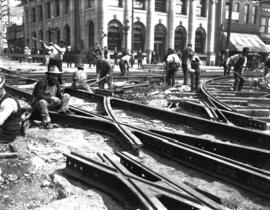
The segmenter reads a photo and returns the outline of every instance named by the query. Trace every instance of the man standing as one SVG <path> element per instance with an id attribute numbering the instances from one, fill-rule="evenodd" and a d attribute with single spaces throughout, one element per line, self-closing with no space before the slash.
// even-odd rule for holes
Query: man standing
<path id="1" fill-rule="evenodd" d="M 230 68 L 228 68 L 227 64 L 226 66 L 229 56 L 229 49 L 226 49 L 223 56 L 223 64 L 224 72 L 224 76 L 229 76 L 230 74 Z"/>
<path id="2" fill-rule="evenodd" d="M 105 83 L 107 83 L 109 87 L 110 91 L 112 89 L 113 75 L 113 71 L 112 67 L 107 60 L 103 59 L 101 55 L 99 58 L 98 56 L 99 61 L 97 63 L 96 74 L 97 72 L 97 80 L 99 87 L 99 89 L 105 89 L 104 87 Z"/>
<path id="3" fill-rule="evenodd" d="M 55 44 L 51 42 L 50 42 L 48 47 L 43 41 L 43 47 L 49 51 L 49 57 L 50 57 L 48 65 L 48 72 L 52 65 L 56 65 L 61 73 L 62 71 L 62 62 L 64 54 L 65 54 L 66 48 L 67 43 L 65 41 L 61 40 L 60 43 L 60 45 Z M 59 75 L 59 81 L 61 85 L 62 83 L 62 74 Z"/>
<path id="4" fill-rule="evenodd" d="M 229 58 L 226 65 L 230 68 L 233 66 L 234 68 L 234 88 L 233 86 L 234 91 L 241 91 L 244 83 L 243 74 L 246 67 L 247 61 L 247 57 L 249 50 L 249 48 L 248 47 L 244 47 L 242 53 L 229 57 Z"/>
<path id="5" fill-rule="evenodd" d="M 265 61 L 265 65 L 264 76 L 263 74 L 264 78 L 268 73 L 270 68 L 270 54 L 267 55 L 269 56 L 267 56 Z"/>
<path id="6" fill-rule="evenodd" d="M 105 46 L 103 50 L 105 60 L 106 59 L 108 59 L 108 50 L 106 46 Z"/>
<path id="7" fill-rule="evenodd" d="M 33 110 L 37 110 L 41 115 L 42 123 L 46 129 L 48 129 L 52 128 L 51 121 L 51 119 L 49 115 L 49 110 L 58 110 L 59 113 L 68 114 L 72 113 L 69 110 L 68 103 L 70 98 L 69 94 L 63 94 L 58 81 L 59 75 L 63 72 L 60 72 L 57 66 L 52 65 L 47 73 L 47 77 L 39 80 L 36 85 L 33 91 L 33 95 L 31 103 Z"/>
<path id="8" fill-rule="evenodd" d="M 194 55 L 190 57 L 191 61 L 190 60 L 191 64 L 190 62 L 190 68 L 194 70 L 195 71 L 190 73 L 191 81 L 191 91 L 197 91 L 199 90 L 200 80 L 200 68 L 201 62 L 200 58 L 196 55 Z"/>
<path id="9" fill-rule="evenodd" d="M 123 52 L 123 55 L 119 62 L 119 65 L 122 77 L 123 75 L 124 77 L 129 70 L 129 66 L 130 56 L 127 52 Z"/>
<path id="10" fill-rule="evenodd" d="M 114 49 L 114 55 L 113 53 L 114 57 L 114 65 L 118 65 L 118 50 L 116 46 Z"/>
<path id="11" fill-rule="evenodd" d="M 87 74 L 84 70 L 84 68 L 83 64 L 79 64 L 77 67 L 78 70 L 73 74 L 73 79 L 72 88 L 76 89 L 80 89 L 85 90 L 91 92 L 92 92 L 92 91 L 87 83 Z"/>
<path id="12" fill-rule="evenodd" d="M 172 50 L 171 54 L 169 54 L 166 60 L 167 66 L 166 82 L 168 86 L 174 86 L 175 84 L 175 80 L 176 72 L 178 69 L 180 65 L 180 60 L 178 56 L 176 54 L 174 50 Z"/>
<path id="13" fill-rule="evenodd" d="M 68 68 L 72 67 L 72 57 L 71 46 L 68 46 L 66 52 L 64 54 L 65 61 L 67 62 L 67 66 Z"/>
<path id="14" fill-rule="evenodd" d="M 137 52 L 138 67 L 138 69 L 140 69 L 142 68 L 142 62 L 143 58 L 142 51 L 140 48 Z"/>
<path id="15" fill-rule="evenodd" d="M 5 81 L 5 77 L 1 75 L 0 78 L 0 143 L 9 143 L 15 140 L 16 137 L 20 134 L 22 123 L 21 113 L 21 109 L 19 104 L 18 101 L 8 94 L 6 92 L 4 88 Z"/>
<path id="16" fill-rule="evenodd" d="M 188 81 L 188 75 L 187 66 L 187 62 L 189 58 L 190 55 L 193 55 L 192 44 L 188 44 L 187 48 L 184 49 L 182 55 L 182 63 L 183 73 L 184 81 L 184 85 L 187 85 Z"/>

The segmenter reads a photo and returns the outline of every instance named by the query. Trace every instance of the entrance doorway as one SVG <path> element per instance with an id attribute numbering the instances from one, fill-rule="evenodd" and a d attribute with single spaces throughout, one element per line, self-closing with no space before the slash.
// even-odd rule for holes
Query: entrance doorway
<path id="1" fill-rule="evenodd" d="M 162 60 L 166 52 L 166 36 L 167 32 L 166 27 L 162 24 L 160 23 L 155 26 L 154 39 L 154 49 L 158 55 L 158 59 L 157 62 L 163 61 Z"/>

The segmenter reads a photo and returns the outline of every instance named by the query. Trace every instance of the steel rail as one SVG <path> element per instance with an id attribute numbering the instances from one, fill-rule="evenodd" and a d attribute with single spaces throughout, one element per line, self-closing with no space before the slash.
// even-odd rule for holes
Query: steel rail
<path id="1" fill-rule="evenodd" d="M 167 137 L 154 135 L 150 132 L 144 131 L 134 128 L 135 129 L 131 132 L 140 139 L 146 148 L 175 160 L 179 162 L 187 165 L 198 170 L 206 173 L 226 181 L 235 185 L 239 187 L 247 190 L 269 199 L 270 197 L 270 179 L 269 172 L 264 171 L 218 155 L 204 151 L 195 147 L 190 146 L 179 142 L 176 143 L 174 139 L 170 139 Z M 60 121 L 67 123 L 67 120 L 77 126 L 80 124 L 83 128 L 94 125 L 95 127 L 97 121 L 91 124 L 88 117 L 78 116 L 71 115 L 69 116 L 60 115 L 56 113 L 55 115 L 59 116 L 61 118 Z M 107 124 L 112 123 L 108 119 Z M 102 128 L 107 130 L 107 126 Z M 83 121 L 78 119 L 83 118 Z M 52 117 L 54 114 L 52 112 Z"/>
<path id="2" fill-rule="evenodd" d="M 99 156 L 103 162 L 96 161 L 77 153 L 72 152 L 71 154 L 65 154 L 66 158 L 66 167 L 64 170 L 69 175 L 81 180 L 90 185 L 100 189 L 108 193 L 123 204 L 126 209 L 144 209 L 148 210 L 167 209 L 210 209 L 193 196 L 183 193 L 181 189 L 176 189 L 165 183 L 161 185 L 155 185 L 148 181 L 134 175 L 130 172 L 121 164 L 105 155 L 99 155 Z M 162 180 L 152 180 L 154 184 L 157 181 L 162 182 Z M 155 179 L 157 177 L 151 177 Z M 223 209 L 222 207 L 217 209 Z"/>
<path id="3" fill-rule="evenodd" d="M 238 126 L 243 127 L 255 129 L 264 131 L 268 129 L 268 125 L 267 122 L 255 119 L 249 116 L 242 114 L 225 110 L 219 109 L 220 112 L 230 121 L 234 124 Z M 175 106 L 178 104 L 185 110 L 195 112 L 204 116 L 209 116 L 207 112 L 206 107 L 197 103 L 188 102 L 181 99 L 169 99 L 168 102 Z M 212 107 L 213 110 L 217 110 L 217 108 Z"/>

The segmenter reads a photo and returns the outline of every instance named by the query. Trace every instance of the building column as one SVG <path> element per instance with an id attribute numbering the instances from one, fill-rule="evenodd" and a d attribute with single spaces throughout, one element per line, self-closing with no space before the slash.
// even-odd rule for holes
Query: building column
<path id="1" fill-rule="evenodd" d="M 196 19 L 196 14 L 197 0 L 190 0 L 189 4 L 189 8 L 188 23 L 188 43 L 192 44 L 192 48 L 194 51 L 195 47 L 195 37 L 196 29 L 194 23 L 195 25 Z"/>
<path id="2" fill-rule="evenodd" d="M 45 5 L 46 7 L 45 1 L 42 1 L 42 14 L 43 12 L 42 16 L 43 14 L 42 19 L 42 31 L 43 35 L 42 33 L 43 39 L 45 41 L 49 40 L 48 39 L 46 36 L 46 31 L 47 29 L 45 19 L 46 21 L 46 10 Z M 40 46 L 41 48 L 41 43 Z"/>
<path id="3" fill-rule="evenodd" d="M 124 31 L 125 41 L 125 45 L 123 45 L 127 47 L 127 50 L 131 50 L 132 40 L 131 31 L 132 18 L 131 20 L 132 12 L 132 0 L 125 0 L 124 13 L 124 22 L 123 20 L 124 26 Z"/>
<path id="4" fill-rule="evenodd" d="M 175 4 L 176 6 L 176 0 L 170 0 L 169 2 L 168 19 L 168 29 L 167 44 L 168 48 L 170 48 L 174 49 L 175 30 L 175 20 L 176 8 Z"/>
<path id="5" fill-rule="evenodd" d="M 214 42 L 215 44 L 215 21 L 216 5 L 215 0 L 209 0 L 208 18 L 208 27 L 207 32 L 208 30 L 207 41 L 207 49 L 208 57 L 207 62 L 208 60 L 208 65 L 214 65 L 215 61 L 214 46 L 215 48 Z"/>
<path id="6" fill-rule="evenodd" d="M 63 21 L 64 5 L 63 0 L 59 0 L 59 4 L 60 16 L 60 40 L 64 40 L 65 42 L 64 38 L 65 40 L 64 31 L 64 25 Z"/>
<path id="7" fill-rule="evenodd" d="M 75 17 L 74 0 L 70 0 L 70 26 L 69 24 L 70 28 L 70 36 L 71 34 L 70 40 L 71 38 L 70 43 L 71 47 L 76 49 L 75 36 L 74 37 L 75 31 Z"/>
<path id="8" fill-rule="evenodd" d="M 107 12 L 107 1 L 105 0 L 99 0 L 97 4 L 97 16 L 96 14 L 97 19 L 95 27 L 95 34 L 96 42 L 99 42 L 101 47 L 107 46 L 107 36 L 104 35 L 107 34 L 107 29 L 106 25 L 105 12 Z"/>
<path id="9" fill-rule="evenodd" d="M 149 0 L 148 2 L 147 17 L 146 34 L 146 48 L 147 58 L 149 62 L 151 59 L 151 54 L 154 49 L 154 26 L 155 28 L 154 22 L 155 4 L 155 0 Z"/>

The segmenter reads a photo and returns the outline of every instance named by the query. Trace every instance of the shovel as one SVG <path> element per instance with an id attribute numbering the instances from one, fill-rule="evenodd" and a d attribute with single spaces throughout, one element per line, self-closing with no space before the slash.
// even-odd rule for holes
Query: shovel
<path id="1" fill-rule="evenodd" d="M 90 88 L 92 86 L 107 78 L 108 76 L 107 75 L 103 77 L 97 81 L 89 85 Z"/>

